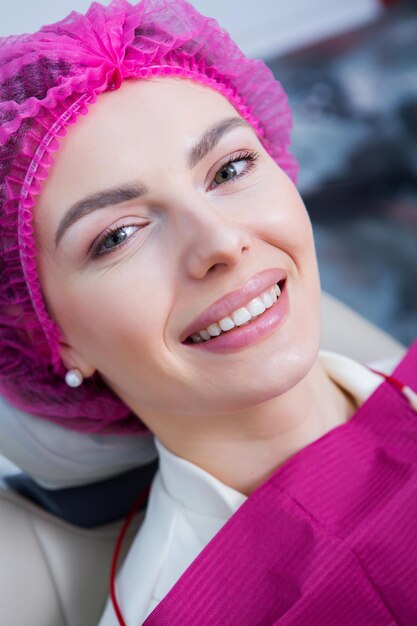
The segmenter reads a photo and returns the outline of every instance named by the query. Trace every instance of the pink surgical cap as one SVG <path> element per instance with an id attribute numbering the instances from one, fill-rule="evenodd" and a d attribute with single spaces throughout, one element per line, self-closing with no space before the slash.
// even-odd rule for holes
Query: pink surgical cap
<path id="1" fill-rule="evenodd" d="M 296 182 L 297 163 L 288 150 L 290 141 L 291 115 L 286 96 L 280 84 L 262 61 L 247 58 L 214 19 L 202 16 L 184 0 L 143 0 L 133 6 L 125 0 L 113 0 L 107 7 L 93 1 L 85 16 L 73 10 L 64 20 L 41 28 L 38 32 L 0 39 L 0 393 L 19 408 L 77 431 L 95 433 L 145 433 L 147 428 L 96 374 L 76 389 L 68 387 L 64 380 L 65 369 L 59 355 L 59 328 L 49 315 L 41 292 L 36 269 L 36 249 L 33 235 L 32 210 L 67 127 L 77 121 L 79 115 L 87 115 L 100 93 L 120 88 L 124 80 L 145 79 L 154 76 L 178 76 L 194 80 L 218 91 L 230 101 L 241 116 L 252 124 L 266 149 L 279 166 Z"/>

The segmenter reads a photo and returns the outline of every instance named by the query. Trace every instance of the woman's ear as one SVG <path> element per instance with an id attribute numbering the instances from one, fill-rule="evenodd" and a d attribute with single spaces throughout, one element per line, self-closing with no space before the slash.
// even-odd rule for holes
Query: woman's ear
<path id="1" fill-rule="evenodd" d="M 60 355 L 62 360 L 64 364 L 68 370 L 77 369 L 81 372 L 84 378 L 87 378 L 93 375 L 95 371 L 95 367 L 90 364 L 79 352 L 68 344 L 61 340 L 60 343 Z"/>

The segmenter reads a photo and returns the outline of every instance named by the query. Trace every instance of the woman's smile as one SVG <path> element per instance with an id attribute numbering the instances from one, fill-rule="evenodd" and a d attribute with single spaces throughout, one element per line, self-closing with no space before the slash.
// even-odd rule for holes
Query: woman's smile
<path id="1" fill-rule="evenodd" d="M 281 292 L 280 285 L 277 283 L 246 303 L 241 307 L 232 312 L 225 317 L 208 325 L 206 329 L 203 329 L 187 338 L 186 342 L 190 342 L 190 339 L 195 342 L 206 341 L 223 333 L 250 323 L 256 318 L 261 315 L 276 302 Z"/>
<path id="2" fill-rule="evenodd" d="M 284 323 L 285 319 L 289 312 L 289 305 L 288 290 L 286 287 L 286 280 L 281 282 L 282 287 L 281 292 L 277 299 L 265 311 L 244 324 L 213 337 L 209 340 L 192 343 L 190 347 L 216 353 L 227 354 L 258 343 L 263 340 L 269 339 L 274 332 L 278 332 L 279 327 Z"/>

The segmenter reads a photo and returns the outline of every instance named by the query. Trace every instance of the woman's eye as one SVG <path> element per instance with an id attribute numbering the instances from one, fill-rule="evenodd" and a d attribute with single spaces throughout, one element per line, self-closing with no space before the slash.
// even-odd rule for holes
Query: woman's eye
<path id="1" fill-rule="evenodd" d="M 241 167 L 241 169 L 244 169 L 244 161 L 237 161 L 233 163 L 229 163 L 220 170 L 219 171 L 214 178 L 215 184 L 220 184 L 229 180 L 233 179 L 237 175 L 239 168 L 239 164 Z M 239 163 L 238 167 L 235 166 Z"/>
<path id="2" fill-rule="evenodd" d="M 212 187 L 215 187 L 226 182 L 228 182 L 238 178 L 248 173 L 253 167 L 258 155 L 252 152 L 241 154 L 222 165 L 214 177 Z"/>
<path id="3" fill-rule="evenodd" d="M 126 243 L 128 240 L 139 227 L 136 225 L 123 225 L 116 228 L 107 230 L 95 246 L 92 253 L 93 258 L 106 254 L 117 248 L 119 248 Z"/>

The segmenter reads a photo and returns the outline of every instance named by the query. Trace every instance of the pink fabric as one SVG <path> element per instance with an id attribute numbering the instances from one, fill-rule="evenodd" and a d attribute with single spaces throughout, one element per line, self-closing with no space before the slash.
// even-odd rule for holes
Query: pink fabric
<path id="1" fill-rule="evenodd" d="M 32 211 L 67 127 L 77 121 L 79 115 L 86 115 L 101 93 L 120 88 L 124 80 L 175 75 L 200 82 L 221 92 L 255 128 L 267 150 L 284 171 L 295 181 L 298 165 L 289 152 L 291 117 L 286 96 L 280 84 L 263 62 L 246 58 L 215 20 L 202 16 L 184 0 L 143 0 L 134 6 L 124 0 L 113 0 L 108 7 L 93 2 L 85 15 L 72 11 L 64 20 L 41 28 L 37 33 L 0 39 L 0 358 L 0 392 L 18 407 L 81 432 L 122 433 L 130 432 L 140 434 L 148 430 L 97 376 L 76 389 L 69 389 L 64 382 L 65 369 L 59 357 L 59 328 L 49 316 L 38 281 L 36 266 L 37 253 L 33 236 Z"/>
<path id="2" fill-rule="evenodd" d="M 399 390 L 384 382 L 347 423 L 334 429 L 293 456 L 250 496 L 193 562 L 170 591 L 144 622 L 144 626 L 219 626 L 319 625 L 324 626 L 414 626 L 417 621 L 417 413 Z M 417 392 L 417 340 L 395 370 L 394 376 Z"/>

